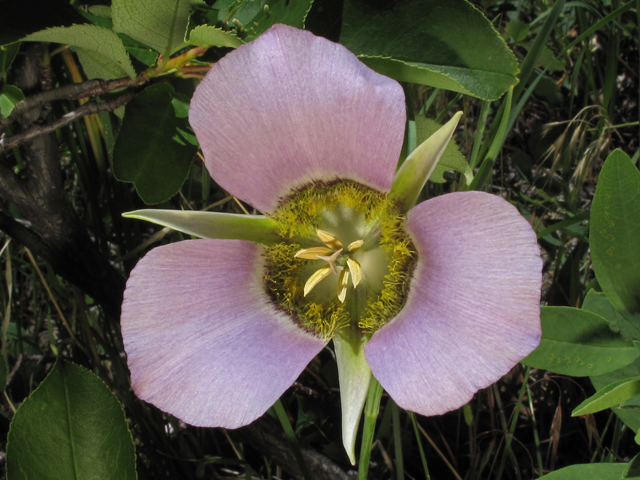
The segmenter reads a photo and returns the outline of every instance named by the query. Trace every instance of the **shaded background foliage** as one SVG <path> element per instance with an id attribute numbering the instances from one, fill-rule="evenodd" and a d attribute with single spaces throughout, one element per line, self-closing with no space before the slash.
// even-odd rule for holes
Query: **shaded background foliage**
<path id="1" fill-rule="evenodd" d="M 405 154 L 429 133 L 428 117 L 440 123 L 460 108 L 466 113 L 455 136 L 459 149 L 422 195 L 427 197 L 471 187 L 499 194 L 515 204 L 537 232 L 544 257 L 543 305 L 581 308 L 588 293 L 602 291 L 594 275 L 589 248 L 589 219 L 599 173 L 608 154 L 619 147 L 637 164 L 639 103 L 638 2 L 586 0 L 582 2 L 494 0 L 475 2 L 440 2 L 389 0 L 268 1 L 268 15 L 262 1 L 199 3 L 176 17 L 188 35 L 164 44 L 130 18 L 113 19 L 108 12 L 109 2 L 13 1 L 0 1 L 0 114 L 0 267 L 5 274 L 0 296 L 2 323 L 0 374 L 6 387 L 0 409 L 0 450 L 7 452 L 8 462 L 29 462 L 30 449 L 56 454 L 60 444 L 51 427 L 38 429 L 24 416 L 18 420 L 34 428 L 30 439 L 7 446 L 8 428 L 20 405 L 52 403 L 49 384 L 66 373 L 95 380 L 82 395 L 115 395 L 125 414 L 111 408 L 112 420 L 129 424 L 120 440 L 135 443 L 138 478 L 301 478 L 300 466 L 272 411 L 250 426 L 234 431 L 191 427 L 138 400 L 131 390 L 117 321 L 127 273 L 150 247 L 183 239 L 184 234 L 121 218 L 121 213 L 158 203 L 160 208 L 246 212 L 248 207 L 219 188 L 207 175 L 185 115 L 197 80 L 225 53 L 279 21 L 305 28 L 349 47 L 369 65 L 403 82 L 409 116 Z M 519 365 L 495 385 L 478 393 L 465 408 L 439 417 L 416 419 L 417 434 L 410 417 L 387 398 L 383 399 L 370 466 L 370 478 L 424 478 L 423 457 L 436 479 L 534 478 L 574 463 L 627 462 L 639 452 L 632 429 L 610 410 L 573 418 L 570 412 L 595 391 L 590 380 Z M 301 445 L 304 461 L 316 478 L 347 478 L 354 473 L 341 447 L 337 372 L 332 354 L 325 349 L 281 399 Z M 458 7 L 481 23 L 481 11 L 496 31 L 493 37 L 470 36 L 447 45 L 453 54 L 440 56 L 443 30 L 420 31 L 428 22 L 423 5 L 449 19 Z M 504 48 L 501 84 L 482 72 L 486 65 L 469 54 L 470 49 Z M 468 85 L 442 73 L 444 66 L 479 70 Z M 88 410 L 66 428 L 80 428 L 101 412 Z M 133 469 L 133 452 L 115 460 L 116 465 Z M 62 466 L 53 465 L 51 478 L 66 478 Z M 56 356 L 84 367 L 55 364 Z M 86 43 L 95 33 L 98 44 Z M 65 26 L 72 30 L 45 30 Z"/>

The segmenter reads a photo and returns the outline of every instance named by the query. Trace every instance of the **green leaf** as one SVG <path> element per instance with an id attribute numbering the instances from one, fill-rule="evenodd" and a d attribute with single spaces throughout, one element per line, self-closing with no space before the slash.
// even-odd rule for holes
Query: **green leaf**
<path id="1" fill-rule="evenodd" d="M 510 36 L 515 43 L 525 40 L 529 33 L 530 29 L 530 25 L 524 22 L 517 19 L 509 20 L 505 30 L 506 34 Z"/>
<path id="2" fill-rule="evenodd" d="M 582 464 L 566 467 L 543 476 L 538 480 L 620 480 L 629 466 L 626 464 L 603 463 L 599 464 Z"/>
<path id="3" fill-rule="evenodd" d="M 192 45 L 236 48 L 244 43 L 244 42 L 233 33 L 208 25 L 201 25 L 192 30 L 189 36 L 188 43 Z"/>
<path id="4" fill-rule="evenodd" d="M 447 145 L 429 180 L 436 183 L 443 183 L 446 181 L 442 175 L 447 171 L 456 171 L 462 173 L 465 177 L 467 184 L 471 182 L 473 178 L 473 173 L 466 159 L 459 149 L 455 141 L 450 141 Z M 434 120 L 421 115 L 416 115 L 415 119 L 416 131 L 416 141 L 419 145 L 441 128 L 441 125 Z"/>
<path id="5" fill-rule="evenodd" d="M 574 409 L 571 416 L 577 416 L 591 414 L 620 404 L 636 395 L 640 395 L 640 376 L 637 376 L 617 381 L 602 388 L 595 394 L 584 401 Z"/>
<path id="6" fill-rule="evenodd" d="M 23 93 L 18 87 L 11 85 L 4 85 L 0 93 L 0 116 L 4 117 L 8 117 L 14 109 L 15 105 L 24 100 L 25 97 Z"/>
<path id="7" fill-rule="evenodd" d="M 178 118 L 173 104 L 175 92 L 169 83 L 163 82 L 149 87 L 127 104 L 123 123 L 114 148 L 113 159 L 113 171 L 117 179 L 134 184 L 139 195 L 147 204 L 156 204 L 167 200 L 177 193 L 186 179 L 194 156 L 198 150 L 186 133 L 190 130 L 186 118 Z"/>
<path id="8" fill-rule="evenodd" d="M 124 33 L 150 47 L 167 58 L 185 45 L 184 40 L 193 3 L 202 3 L 190 0 L 112 0 L 112 15 L 114 30 Z"/>
<path id="9" fill-rule="evenodd" d="M 201 238 L 232 239 L 246 240 L 269 245 L 273 245 L 280 242 L 281 238 L 276 234 L 278 227 L 269 217 L 261 215 L 244 215 L 216 212 L 147 209 L 124 213 L 122 217 L 144 220 L 188 234 Z"/>
<path id="10" fill-rule="evenodd" d="M 640 376 L 640 357 L 632 363 L 622 368 L 606 374 L 591 377 L 591 382 L 598 391 L 610 384 L 614 382 L 632 377 Z M 620 408 L 615 406 L 610 409 L 627 425 L 634 431 L 640 430 L 640 409 L 626 408 Z"/>
<path id="11" fill-rule="evenodd" d="M 590 243 L 593 266 L 598 281 L 611 304 L 619 311 L 627 311 L 633 314 L 640 312 L 640 249 L 637 242 L 640 237 L 640 173 L 627 155 L 619 150 L 615 150 L 606 160 L 600 174 L 591 210 Z"/>
<path id="12" fill-rule="evenodd" d="M 611 329 L 615 332 L 620 332 L 626 338 L 633 338 L 640 339 L 640 325 L 636 323 L 632 324 L 628 319 L 619 314 L 609 301 L 604 293 L 596 291 L 592 289 L 588 293 L 583 302 L 582 309 L 599 315 L 608 321 Z"/>
<path id="13" fill-rule="evenodd" d="M 368 2 L 364 0 L 345 0 L 342 29 L 340 42 L 361 58 L 363 62 L 375 70 L 397 80 L 423 84 L 460 92 L 488 100 L 496 100 L 517 82 L 517 61 L 504 42 L 481 12 L 464 0 L 400 0 L 393 2 Z"/>
<path id="14" fill-rule="evenodd" d="M 304 28 L 304 22 L 308 13 L 312 7 L 313 0 L 271 0 L 267 2 L 267 9 L 262 9 L 260 13 L 255 17 L 253 22 L 249 25 L 244 25 L 247 29 L 248 34 L 246 41 L 253 40 L 272 26 L 278 23 L 300 28 Z"/>
<path id="15" fill-rule="evenodd" d="M 611 331 L 606 320 L 599 316 L 586 311 L 568 307 L 541 307 L 542 336 L 540 344 L 529 356 L 522 360 L 524 364 L 532 367 L 545 369 L 562 374 L 576 376 L 598 375 L 613 371 L 631 363 L 638 357 L 639 353 L 634 344 Z"/>
<path id="16" fill-rule="evenodd" d="M 137 478 L 135 467 L 135 449 L 121 405 L 105 384 L 94 374 L 85 368 L 59 359 L 50 373 L 34 392 L 24 401 L 16 413 L 9 430 L 7 448 L 7 478 L 14 480 L 44 479 L 49 480 L 79 480 L 83 479 L 132 480 Z"/>
<path id="17" fill-rule="evenodd" d="M 20 46 L 20 42 L 17 42 L 12 44 L 4 46 L 0 46 L 0 74 L 5 73 L 9 68 L 15 58 Z"/>
<path id="18" fill-rule="evenodd" d="M 94 25 L 74 25 L 70 27 L 59 27 L 51 28 L 29 35 L 22 40 L 27 41 L 35 41 L 52 42 L 71 45 L 75 47 L 79 58 L 88 79 L 96 78 L 109 79 L 118 78 L 126 76 L 135 77 L 135 72 L 122 41 L 114 31 Z"/>

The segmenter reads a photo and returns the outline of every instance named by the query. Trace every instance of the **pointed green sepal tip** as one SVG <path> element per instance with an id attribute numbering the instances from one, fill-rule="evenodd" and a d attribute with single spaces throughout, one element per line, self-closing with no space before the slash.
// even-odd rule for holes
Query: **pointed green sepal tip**
<path id="1" fill-rule="evenodd" d="M 390 193 L 390 197 L 404 213 L 413 207 L 417 201 L 420 192 L 433 172 L 457 126 L 463 112 L 457 112 L 450 120 L 420 145 L 410 154 L 396 173 Z"/>
<path id="2" fill-rule="evenodd" d="M 144 220 L 188 234 L 201 238 L 214 239 L 228 239 L 245 240 L 266 245 L 273 245 L 279 242 L 280 238 L 277 233 L 278 228 L 274 221 L 263 215 L 244 215 L 216 212 L 149 209 L 123 213 L 122 217 Z"/>
<path id="3" fill-rule="evenodd" d="M 371 372 L 367 361 L 365 357 L 364 350 L 367 340 L 361 333 L 352 328 L 346 328 L 333 338 L 334 346 L 338 368 L 342 416 L 342 437 L 344 447 L 352 465 L 356 464 L 355 446 L 356 438 L 361 416 L 367 396 L 371 377 Z"/>

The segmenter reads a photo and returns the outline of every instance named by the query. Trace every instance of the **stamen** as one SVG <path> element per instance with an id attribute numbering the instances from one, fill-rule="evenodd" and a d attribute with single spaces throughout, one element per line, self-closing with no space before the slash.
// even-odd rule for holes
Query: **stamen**
<path id="1" fill-rule="evenodd" d="M 306 259 L 317 260 L 319 255 L 324 256 L 330 255 L 334 252 L 332 249 L 325 247 L 312 247 L 310 248 L 302 249 L 297 252 L 294 256 L 298 258 Z"/>
<path id="2" fill-rule="evenodd" d="M 346 269 L 342 269 L 339 276 L 338 285 L 338 298 L 342 304 L 344 303 L 346 296 L 349 277 L 349 271 Z"/>
<path id="3" fill-rule="evenodd" d="M 342 243 L 339 241 L 337 237 L 330 233 L 323 230 L 317 230 L 316 233 L 319 238 L 325 245 L 333 250 L 337 250 L 343 247 Z"/>
<path id="4" fill-rule="evenodd" d="M 333 273 L 338 274 L 337 269 L 335 262 L 340 255 L 342 254 L 343 250 L 341 247 L 340 249 L 335 252 L 330 256 L 328 256 L 316 255 L 316 258 L 328 262 L 330 268 Z"/>
<path id="5" fill-rule="evenodd" d="M 348 251 L 351 252 L 358 250 L 364 243 L 364 240 L 360 239 L 353 242 L 348 246 Z"/>
<path id="6" fill-rule="evenodd" d="M 351 258 L 348 258 L 347 261 L 348 268 L 350 272 L 352 277 L 352 282 L 355 289 L 360 282 L 362 277 L 362 269 L 360 264 L 355 260 Z"/>
<path id="7" fill-rule="evenodd" d="M 326 265 L 318 270 L 312 274 L 306 282 L 304 288 L 304 296 L 306 297 L 309 292 L 313 290 L 313 289 L 317 284 L 331 273 L 332 269 L 330 265 Z"/>

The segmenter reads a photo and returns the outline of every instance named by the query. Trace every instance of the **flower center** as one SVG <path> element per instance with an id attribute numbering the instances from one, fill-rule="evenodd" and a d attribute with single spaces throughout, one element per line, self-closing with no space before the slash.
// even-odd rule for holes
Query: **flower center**
<path id="1" fill-rule="evenodd" d="M 386 194 L 352 181 L 337 181 L 330 184 L 317 182 L 297 191 L 284 201 L 272 217 L 279 225 L 282 242 L 266 249 L 266 285 L 268 293 L 276 305 L 291 315 L 304 328 L 325 339 L 331 338 L 342 328 L 352 325 L 365 334 L 374 332 L 394 317 L 404 304 L 416 255 L 411 241 L 403 229 L 404 218 L 389 201 Z"/>

